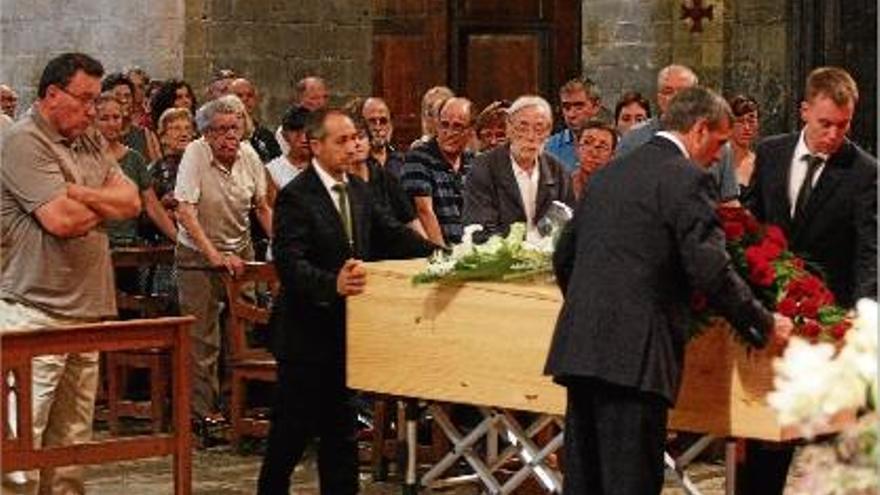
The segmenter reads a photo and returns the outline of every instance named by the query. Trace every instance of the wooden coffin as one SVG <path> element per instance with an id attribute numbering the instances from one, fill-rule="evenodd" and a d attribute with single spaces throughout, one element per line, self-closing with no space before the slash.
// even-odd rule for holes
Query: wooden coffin
<path id="1" fill-rule="evenodd" d="M 348 299 L 348 350 L 347 377 L 350 388 L 387 394 L 440 401 L 494 406 L 503 408 L 557 414 L 565 411 L 565 390 L 541 374 L 563 297 L 555 285 L 548 283 L 468 283 L 455 286 L 426 285 L 414 286 L 410 279 L 426 265 L 422 260 L 369 263 L 367 289 L 363 295 Z M 670 413 L 671 429 L 747 438 L 782 440 L 798 437 L 797 431 L 781 428 L 764 398 L 772 388 L 772 356 L 767 351 L 747 353 L 729 334 L 722 324 L 709 329 L 688 345 L 683 384 L 676 409 Z"/>

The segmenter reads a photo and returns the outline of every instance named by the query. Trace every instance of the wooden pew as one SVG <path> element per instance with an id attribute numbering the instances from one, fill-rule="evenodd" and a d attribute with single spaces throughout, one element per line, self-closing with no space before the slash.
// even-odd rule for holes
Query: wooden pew
<path id="1" fill-rule="evenodd" d="M 2 441 L 2 472 L 70 465 L 98 464 L 167 455 L 173 455 L 173 480 L 176 495 L 187 495 L 191 494 L 191 454 L 190 399 L 191 387 L 189 326 L 195 319 L 191 317 L 178 317 L 92 324 L 40 329 L 28 331 L 13 331 L 0 334 L 0 348 L 2 352 L 2 396 L 0 400 L 0 416 L 9 410 L 9 393 L 15 393 L 18 420 L 16 432 L 10 432 L 5 420 Z M 103 352 L 146 349 L 165 348 L 171 353 L 173 416 L 172 432 L 168 433 L 102 440 L 77 445 L 34 448 L 32 429 L 32 358 L 39 355 L 97 351 Z M 13 387 L 7 378 L 11 374 L 16 378 Z"/>

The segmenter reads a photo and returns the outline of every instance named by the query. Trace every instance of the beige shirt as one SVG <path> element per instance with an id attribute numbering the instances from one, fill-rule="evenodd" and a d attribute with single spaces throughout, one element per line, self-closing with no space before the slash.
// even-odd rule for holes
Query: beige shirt
<path id="1" fill-rule="evenodd" d="M 13 300 L 57 316 L 88 320 L 116 316 L 115 292 L 108 238 L 103 228 L 94 229 L 83 236 L 65 239 L 51 235 L 39 224 L 34 213 L 38 208 L 65 193 L 68 182 L 98 188 L 112 175 L 122 173 L 115 161 L 103 151 L 103 141 L 93 128 L 71 143 L 59 134 L 33 109 L 5 132 L 0 153 L 0 251 L 0 298 Z"/>
<path id="2" fill-rule="evenodd" d="M 266 175 L 264 166 L 250 143 L 242 143 L 239 148 L 237 159 L 228 170 L 215 161 L 210 146 L 203 137 L 187 145 L 179 166 L 174 196 L 177 200 L 195 205 L 197 218 L 207 237 L 219 252 L 239 252 L 251 243 L 249 213 L 257 201 L 266 196 Z M 179 225 L 178 241 L 191 249 L 199 249 L 183 225 Z"/>

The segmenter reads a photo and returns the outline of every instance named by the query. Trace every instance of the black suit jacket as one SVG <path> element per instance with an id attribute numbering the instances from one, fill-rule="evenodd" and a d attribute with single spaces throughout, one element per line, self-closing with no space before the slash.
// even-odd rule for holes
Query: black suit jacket
<path id="1" fill-rule="evenodd" d="M 877 160 L 847 139 L 839 151 L 829 157 L 801 217 L 792 220 L 790 213 L 791 204 L 788 194 L 789 175 L 794 152 L 800 136 L 800 132 L 766 138 L 756 148 L 755 179 L 753 202 L 749 206 L 759 220 L 780 226 L 787 235 L 792 250 L 821 272 L 839 304 L 850 308 L 859 297 L 877 298 L 877 215 Z"/>
<path id="2" fill-rule="evenodd" d="M 715 189 L 711 175 L 685 158 L 674 143 L 658 135 L 642 147 L 610 163 L 591 177 L 574 217 L 563 232 L 554 255 L 554 266 L 565 300 L 558 319 L 545 370 L 563 384 L 572 377 L 596 378 L 610 383 L 658 394 L 673 404 L 680 384 L 684 351 L 690 319 L 689 298 L 693 288 L 706 294 L 716 309 L 732 323 L 753 345 L 762 346 L 773 324 L 773 317 L 754 297 L 748 286 L 736 273 L 725 249 L 725 239 L 715 212 Z"/>
<path id="3" fill-rule="evenodd" d="M 348 258 L 371 260 L 378 245 L 391 258 L 427 256 L 435 247 L 392 217 L 386 208 L 373 201 L 367 184 L 355 176 L 348 175 L 349 204 L 352 217 L 354 244 L 349 246 L 339 212 L 315 170 L 310 166 L 280 191 L 275 204 L 273 254 L 282 286 L 278 302 L 273 306 L 271 350 L 278 360 L 317 366 L 339 373 L 344 373 L 345 359 L 346 303 L 336 290 L 337 273 Z"/>
<path id="4" fill-rule="evenodd" d="M 463 225 L 480 224 L 485 228 L 481 233 L 485 238 L 494 233 L 505 234 L 511 224 L 526 221 L 526 214 L 517 182 L 511 166 L 510 145 L 504 145 L 478 156 L 474 161 L 465 186 L 463 220 Z M 575 200 L 569 176 L 560 162 L 546 153 L 539 155 L 539 181 L 536 199 L 535 220 L 542 218 L 553 201 L 559 200 L 573 207 Z"/>

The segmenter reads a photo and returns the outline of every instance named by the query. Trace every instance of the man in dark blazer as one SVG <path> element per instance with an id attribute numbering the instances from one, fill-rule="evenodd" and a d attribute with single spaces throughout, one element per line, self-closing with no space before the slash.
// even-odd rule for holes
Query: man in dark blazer
<path id="1" fill-rule="evenodd" d="M 514 101 L 508 109 L 507 133 L 511 142 L 507 145 L 500 146 L 476 158 L 465 186 L 463 224 L 481 224 L 484 229 L 478 236 L 484 238 L 496 233 L 506 234 L 511 224 L 519 222 L 525 223 L 529 232 L 537 232 L 537 224 L 555 199 L 573 207 L 574 197 L 570 179 L 561 163 L 543 150 L 543 144 L 552 128 L 552 111 L 546 100 L 537 96 L 523 96 Z"/>
<path id="2" fill-rule="evenodd" d="M 267 448 L 258 483 L 258 494 L 275 495 L 289 492 L 290 477 L 306 446 L 315 437 L 320 438 L 318 460 L 321 494 L 353 495 L 358 492 L 357 455 L 355 437 L 355 408 L 345 382 L 346 318 L 346 298 L 362 293 L 366 280 L 360 260 L 371 259 L 376 245 L 392 257 L 427 256 L 435 247 L 392 218 L 390 213 L 372 200 L 367 185 L 357 177 L 344 172 L 354 156 L 354 144 L 358 133 L 348 116 L 338 110 L 322 110 L 314 114 L 306 128 L 314 158 L 313 163 L 279 193 L 275 206 L 275 234 L 272 248 L 282 288 L 273 312 L 271 349 L 278 362 L 278 397 L 273 413 Z"/>
<path id="3" fill-rule="evenodd" d="M 859 298 L 877 299 L 877 160 L 846 138 L 859 95 L 856 83 L 846 71 L 831 66 L 815 69 L 808 77 L 800 113 L 805 127 L 799 132 L 767 138 L 756 149 L 754 200 L 750 207 L 758 219 L 781 227 L 789 240 L 791 249 L 824 277 L 838 304 L 851 309 Z M 784 487 L 793 447 L 748 442 L 746 452 L 746 465 L 738 479 L 741 493 L 780 494 Z"/>
<path id="4" fill-rule="evenodd" d="M 725 248 L 724 235 L 716 215 L 712 179 L 704 169 L 715 160 L 730 134 L 732 115 L 725 100 L 712 91 L 698 87 L 682 90 L 673 100 L 662 121 L 664 129 L 643 146 L 594 174 L 571 222 L 563 232 L 554 255 L 554 267 L 565 298 L 550 349 L 545 372 L 567 388 L 565 494 L 646 495 L 660 493 L 663 482 L 663 456 L 668 408 L 674 405 L 680 383 L 690 317 L 689 298 L 693 290 L 702 291 L 747 342 L 756 347 L 785 339 L 792 322 L 765 309 L 754 297 L 747 284 L 737 275 Z"/>

